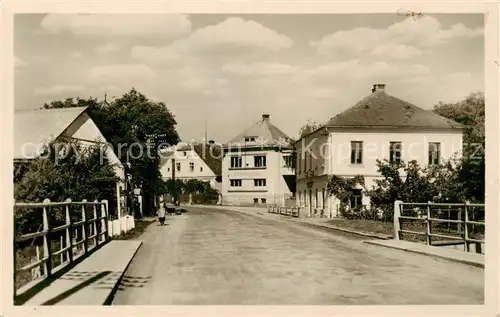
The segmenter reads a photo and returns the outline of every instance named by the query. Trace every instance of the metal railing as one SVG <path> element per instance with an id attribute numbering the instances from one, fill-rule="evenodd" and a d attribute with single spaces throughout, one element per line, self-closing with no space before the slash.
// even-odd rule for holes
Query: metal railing
<path id="1" fill-rule="evenodd" d="M 41 203 L 25 203 L 15 202 L 14 207 L 18 209 L 31 209 L 42 208 L 41 222 L 42 220 L 41 231 L 22 234 L 16 233 L 14 239 L 14 297 L 33 288 L 65 267 L 88 254 L 97 247 L 109 242 L 108 227 L 108 204 L 107 200 L 89 202 L 85 200 L 78 202 L 72 202 L 70 198 L 64 202 L 51 202 L 48 198 Z M 36 245 L 36 261 L 17 268 L 17 258 L 18 246 L 32 242 L 39 238 L 43 238 L 41 257 L 40 254 L 39 245 Z M 34 270 L 39 272 L 40 277 L 18 288 L 16 284 L 16 276 Z M 54 207 L 64 208 L 65 220 L 64 224 L 53 227 L 50 220 L 51 212 Z M 72 222 L 72 209 L 75 205 L 81 207 L 81 220 Z M 59 264 L 55 265 L 54 257 L 59 256 Z M 88 217 L 89 207 L 92 218 Z M 59 250 L 53 250 L 59 244 Z M 53 239 L 57 235 L 60 239 Z M 39 271 L 43 267 L 43 274 Z M 77 235 L 79 228 L 81 234 Z M 80 245 L 82 250 L 78 251 Z M 100 211 L 98 217 L 98 207 Z"/>
<path id="2" fill-rule="evenodd" d="M 300 207 L 289 207 L 273 205 L 269 205 L 268 208 L 268 213 L 271 213 L 283 215 L 295 217 L 299 217 L 300 215 Z"/>
<path id="3" fill-rule="evenodd" d="M 462 203 L 434 203 L 430 202 L 424 203 L 411 203 L 399 201 L 395 201 L 394 206 L 394 239 L 403 241 L 402 234 L 408 234 L 420 236 L 425 236 L 425 241 L 427 245 L 439 245 L 437 241 L 433 243 L 432 237 L 443 239 L 456 240 L 457 243 L 464 244 L 464 251 L 470 252 L 470 248 L 471 244 L 476 244 L 476 253 L 481 253 L 481 247 L 485 242 L 484 238 L 480 239 L 472 238 L 470 235 L 469 225 L 473 227 L 472 232 L 475 226 L 485 227 L 485 221 L 470 220 L 470 213 L 472 208 L 484 208 L 485 204 L 472 204 L 468 202 Z M 448 235 L 441 233 L 436 233 L 432 232 L 433 223 L 441 223 L 456 224 L 458 236 Z M 444 208 L 457 207 L 457 219 L 450 219 L 450 214 L 448 209 L 448 218 L 442 218 L 432 217 L 432 207 L 438 207 L 440 212 Z M 417 221 L 424 224 L 426 230 L 423 232 L 401 229 L 401 220 Z M 410 206 L 408 211 L 419 214 L 419 216 L 404 216 L 405 206 Z"/>

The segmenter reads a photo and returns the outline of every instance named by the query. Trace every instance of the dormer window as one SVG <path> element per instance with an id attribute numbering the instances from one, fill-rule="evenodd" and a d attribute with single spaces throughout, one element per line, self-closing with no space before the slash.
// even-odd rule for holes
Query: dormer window
<path id="1" fill-rule="evenodd" d="M 245 142 L 254 142 L 256 139 L 256 137 L 245 137 Z"/>

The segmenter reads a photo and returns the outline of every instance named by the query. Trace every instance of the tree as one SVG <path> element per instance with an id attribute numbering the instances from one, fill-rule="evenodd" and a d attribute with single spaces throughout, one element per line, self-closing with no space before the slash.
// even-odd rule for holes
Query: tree
<path id="1" fill-rule="evenodd" d="M 306 124 L 301 127 L 299 131 L 299 139 L 305 136 L 319 128 L 321 125 L 312 120 L 308 120 Z"/>
<path id="2" fill-rule="evenodd" d="M 133 88 L 129 92 L 109 103 L 101 102 L 94 98 L 85 99 L 75 98 L 70 98 L 63 101 L 55 101 L 44 105 L 44 108 L 56 108 L 88 106 L 90 117 L 94 120 L 106 139 L 112 144 L 122 163 L 131 163 L 132 180 L 136 187 L 141 186 L 145 204 L 145 213 L 152 212 L 152 196 L 160 193 L 162 185 L 158 164 L 159 157 L 157 152 L 148 147 L 149 135 L 164 135 L 161 141 L 171 144 L 179 143 L 179 137 L 175 128 L 176 124 L 175 118 L 163 102 L 153 102 Z"/>
<path id="3" fill-rule="evenodd" d="M 485 103 L 484 94 L 479 92 L 469 94 L 464 100 L 457 103 L 451 103 L 445 104 L 441 102 L 436 105 L 433 110 L 435 113 L 455 121 L 464 125 L 464 144 L 462 156 L 456 169 L 457 177 L 457 190 L 461 192 L 463 196 L 472 201 L 484 201 L 485 193 L 485 158 L 484 154 L 485 144 Z"/>

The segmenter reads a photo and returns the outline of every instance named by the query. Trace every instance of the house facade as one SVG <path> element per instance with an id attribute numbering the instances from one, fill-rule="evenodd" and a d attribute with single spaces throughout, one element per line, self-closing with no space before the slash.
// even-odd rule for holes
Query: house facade
<path id="1" fill-rule="evenodd" d="M 222 147 L 211 140 L 208 144 L 202 143 L 197 143 L 182 145 L 177 147 L 166 155 L 162 155 L 160 166 L 160 172 L 164 181 L 173 178 L 173 169 L 175 169 L 175 178 L 183 180 L 196 179 L 202 181 L 210 182 L 211 186 L 221 192 L 221 179 Z"/>
<path id="2" fill-rule="evenodd" d="M 92 146 L 98 146 L 102 148 L 102 152 L 112 166 L 116 176 L 121 180 L 116 184 L 117 192 L 117 198 L 120 203 L 116 206 L 117 214 L 120 215 L 125 205 L 124 197 L 120 194 L 125 187 L 125 169 L 115 152 L 112 146 L 105 138 L 95 123 L 90 117 L 87 111 L 87 107 L 74 107 L 72 108 L 42 109 L 24 110 L 16 110 L 14 116 L 14 165 L 37 158 L 53 142 L 69 140 L 77 141 L 84 148 Z M 109 206 L 114 209 L 115 206 Z"/>
<path id="3" fill-rule="evenodd" d="M 224 145 L 224 156 L 222 162 L 222 203 L 232 205 L 279 204 L 284 204 L 286 200 L 292 197 L 295 191 L 295 177 L 293 151 L 291 143 L 291 138 L 271 123 L 269 114 L 263 114 L 261 120 L 254 124 Z"/>
<path id="4" fill-rule="evenodd" d="M 296 142 L 297 158 L 297 205 L 305 207 L 307 214 L 312 215 L 315 211 L 322 210 L 326 216 L 336 216 L 339 212 L 340 200 L 327 192 L 327 183 L 330 176 L 349 177 L 364 176 L 366 188 L 371 188 L 381 176 L 377 170 L 376 160 L 402 161 L 407 162 L 415 159 L 422 166 L 442 163 L 460 153 L 462 149 L 462 125 L 385 93 L 385 85 L 379 83 L 372 88 L 372 93 L 347 110 L 332 118 L 323 126 Z M 351 208 L 361 205 L 370 206 L 369 198 L 365 195 L 361 186 L 357 186 L 353 191 L 353 199 L 348 203 Z"/>

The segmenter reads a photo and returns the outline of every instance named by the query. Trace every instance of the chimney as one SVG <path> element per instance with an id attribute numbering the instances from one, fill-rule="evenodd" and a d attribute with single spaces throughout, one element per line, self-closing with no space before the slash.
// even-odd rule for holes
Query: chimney
<path id="1" fill-rule="evenodd" d="M 262 120 L 264 121 L 269 120 L 270 116 L 269 114 L 262 114 Z"/>
<path id="2" fill-rule="evenodd" d="M 385 84 L 374 84 L 372 89 L 372 93 L 380 91 L 384 92 L 385 90 Z"/>

